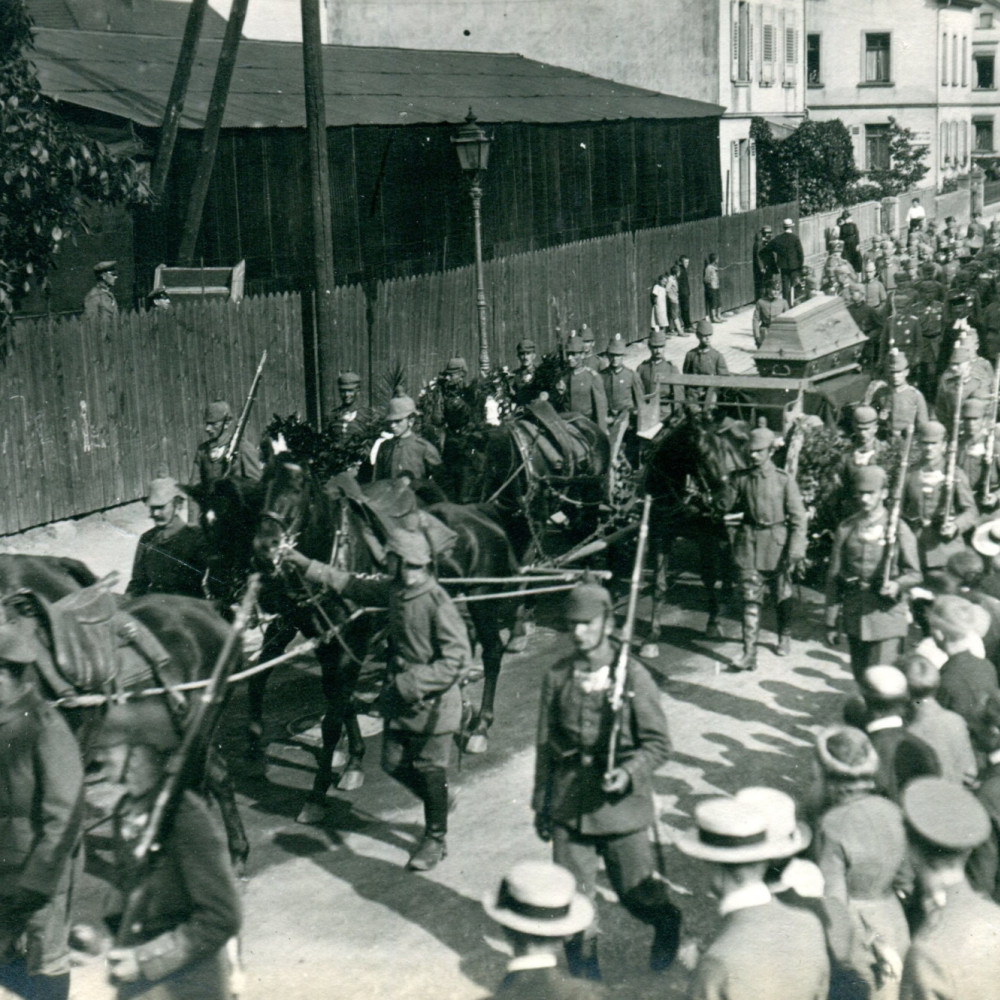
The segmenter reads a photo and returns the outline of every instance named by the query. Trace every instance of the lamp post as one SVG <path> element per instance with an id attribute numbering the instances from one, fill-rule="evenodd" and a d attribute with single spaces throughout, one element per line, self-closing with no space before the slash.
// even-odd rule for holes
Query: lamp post
<path id="1" fill-rule="evenodd" d="M 480 355 L 479 360 L 482 374 L 488 374 L 490 363 L 487 330 L 487 309 L 485 296 L 482 251 L 482 227 L 481 222 L 482 178 L 487 169 L 491 139 L 479 125 L 470 107 L 464 123 L 452 138 L 461 168 L 469 180 L 469 190 L 473 206 L 476 276 L 476 298 Z"/>

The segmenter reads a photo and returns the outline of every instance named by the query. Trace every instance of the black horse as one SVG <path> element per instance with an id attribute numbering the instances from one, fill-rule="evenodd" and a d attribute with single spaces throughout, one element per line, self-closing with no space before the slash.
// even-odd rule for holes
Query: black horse
<path id="1" fill-rule="evenodd" d="M 326 709 L 321 723 L 322 745 L 310 801 L 299 818 L 311 821 L 320 818 L 323 800 L 332 780 L 331 769 L 335 747 L 346 729 L 349 757 L 338 787 L 350 791 L 363 781 L 362 762 L 365 750 L 353 697 L 369 646 L 378 629 L 380 615 L 360 614 L 334 592 L 309 583 L 298 571 L 276 568 L 276 556 L 282 545 L 294 545 L 302 554 L 352 572 L 368 573 L 380 571 L 379 549 L 384 540 L 378 522 L 364 517 L 361 490 L 350 476 L 337 477 L 324 487 L 315 480 L 306 464 L 284 454 L 270 464 L 262 482 L 262 501 L 252 542 L 259 564 L 272 570 L 260 599 L 264 610 L 278 614 L 287 625 L 321 641 L 315 652 L 320 663 Z M 454 578 L 513 577 L 519 569 L 504 531 L 479 508 L 444 502 L 425 509 L 455 533 L 454 546 L 437 561 L 438 575 Z M 468 601 L 466 622 L 482 647 L 485 680 L 482 705 L 473 725 L 474 750 L 485 750 L 485 736 L 493 717 L 493 703 L 504 647 L 501 632 L 512 627 L 515 601 Z M 422 511 L 402 508 L 394 513 L 400 525 L 420 528 Z M 478 596 L 484 588 L 470 586 L 468 597 Z M 405 505 L 408 490 L 400 494 Z"/>
<path id="2" fill-rule="evenodd" d="M 651 641 L 658 641 L 657 601 L 664 596 L 668 581 L 671 548 L 678 538 L 696 541 L 699 554 L 699 572 L 708 596 L 707 637 L 721 638 L 718 622 L 719 610 L 716 582 L 732 580 L 729 541 L 724 521 L 726 509 L 726 480 L 732 472 L 747 465 L 746 452 L 749 429 L 746 424 L 725 418 L 719 423 L 701 413 L 692 413 L 679 423 L 669 426 L 653 441 L 646 464 L 645 489 L 654 498 L 651 513 L 650 547 L 655 569 L 655 582 Z"/>
<path id="3" fill-rule="evenodd" d="M 0 556 L 0 595 L 8 595 L 20 590 L 29 590 L 51 601 L 55 601 L 71 592 L 96 583 L 98 579 L 85 564 L 75 559 L 56 556 L 43 556 L 3 552 Z"/>

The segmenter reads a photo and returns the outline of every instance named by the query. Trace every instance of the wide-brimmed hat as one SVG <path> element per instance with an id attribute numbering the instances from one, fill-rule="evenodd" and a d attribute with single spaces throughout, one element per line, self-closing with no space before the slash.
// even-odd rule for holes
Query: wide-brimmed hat
<path id="1" fill-rule="evenodd" d="M 594 908 L 589 899 L 577 890 L 575 879 L 568 870 L 551 862 L 541 861 L 523 861 L 514 865 L 501 881 L 498 891 L 485 893 L 482 902 L 485 913 L 498 923 L 513 930 L 538 937 L 562 938 L 576 934 L 588 927 L 594 919 Z"/>
<path id="2" fill-rule="evenodd" d="M 788 855 L 771 853 L 776 849 L 768 840 L 768 817 L 760 809 L 731 797 L 715 797 L 699 803 L 694 810 L 696 826 L 679 837 L 675 843 L 684 854 L 702 860 L 727 864 L 735 864 L 769 860 Z"/>
<path id="3" fill-rule="evenodd" d="M 390 401 L 387 408 L 386 417 L 386 421 L 394 421 L 413 416 L 416 411 L 415 403 L 411 397 L 405 395 L 403 396 L 394 396 Z"/>
<path id="4" fill-rule="evenodd" d="M 781 854 L 772 854 L 771 858 L 790 857 L 807 848 L 812 838 L 812 833 L 808 825 L 797 820 L 795 799 L 781 790 L 765 786 L 751 786 L 738 791 L 735 796 L 737 801 L 745 803 L 765 814 L 768 824 L 768 839 L 773 849 L 781 850 Z"/>
<path id="5" fill-rule="evenodd" d="M 175 479 L 168 476 L 152 479 L 146 501 L 149 506 L 163 506 L 169 503 L 182 494 Z"/>
<path id="6" fill-rule="evenodd" d="M 1000 517 L 985 522 L 977 527 L 974 532 L 971 540 L 972 548 L 983 556 L 992 558 L 1000 554 Z"/>
<path id="7" fill-rule="evenodd" d="M 927 620 L 933 630 L 936 623 L 949 629 L 967 633 L 971 632 L 983 639 L 989 630 L 991 622 L 990 615 L 984 608 L 961 596 L 953 594 L 943 594 L 936 597 L 933 603 L 927 611 Z"/>
<path id="8" fill-rule="evenodd" d="M 885 703 L 905 702 L 908 697 L 908 686 L 905 674 L 899 668 L 889 665 L 880 664 L 868 667 L 863 672 L 859 683 L 865 699 Z"/>
<path id="9" fill-rule="evenodd" d="M 828 776 L 842 780 L 859 780 L 872 778 L 878 773 L 879 759 L 874 747 L 866 733 L 852 726 L 833 726 L 820 731 L 816 736 L 816 751 L 818 760 L 823 770 Z"/>

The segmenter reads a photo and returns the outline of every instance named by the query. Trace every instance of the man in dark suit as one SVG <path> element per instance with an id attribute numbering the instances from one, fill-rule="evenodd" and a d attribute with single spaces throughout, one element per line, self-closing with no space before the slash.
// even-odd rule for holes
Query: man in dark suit
<path id="1" fill-rule="evenodd" d="M 804 250 L 800 239 L 794 232 L 794 221 L 786 218 L 783 222 L 783 232 L 764 247 L 764 253 L 773 256 L 777 270 L 781 276 L 782 296 L 791 306 L 795 305 L 793 298 L 793 289 L 800 270 L 804 264 Z"/>
<path id="2" fill-rule="evenodd" d="M 502 927 L 514 954 L 507 968 L 508 972 L 494 995 L 499 1000 L 596 1000 L 605 994 L 597 984 L 566 976 L 557 966 L 557 952 L 560 945 L 569 938 L 584 931 L 593 922 L 594 906 L 585 895 L 578 891 L 572 874 L 561 866 L 545 861 L 523 861 L 516 864 L 502 880 L 498 892 L 488 892 L 482 901 L 486 913 Z"/>
<path id="3" fill-rule="evenodd" d="M 763 226 L 761 230 L 755 235 L 752 256 L 755 295 L 755 301 L 764 297 L 768 280 L 774 269 L 773 257 L 769 253 L 765 253 L 765 247 L 770 245 L 772 238 L 772 230 L 770 226 Z"/>

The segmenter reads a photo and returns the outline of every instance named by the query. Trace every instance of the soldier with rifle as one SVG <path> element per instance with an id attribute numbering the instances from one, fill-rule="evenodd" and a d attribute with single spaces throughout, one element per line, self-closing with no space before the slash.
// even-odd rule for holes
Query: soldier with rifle
<path id="1" fill-rule="evenodd" d="M 826 616 L 827 638 L 830 645 L 837 645 L 840 635 L 846 635 L 852 671 L 858 681 L 868 666 L 894 662 L 910 625 L 905 597 L 907 589 L 922 581 L 916 540 L 911 529 L 900 519 L 904 481 L 912 437 L 912 429 L 907 432 L 897 486 L 889 511 L 885 507 L 887 474 L 880 466 L 860 467 L 854 474 L 853 486 L 858 512 L 844 520 L 835 531 L 826 587 Z"/>
<path id="2" fill-rule="evenodd" d="M 665 882 L 657 876 L 649 829 L 654 820 L 652 775 L 669 755 L 670 744 L 659 692 L 646 668 L 628 654 L 649 518 L 647 497 L 629 600 L 629 610 L 620 642 L 611 639 L 614 617 L 610 593 L 598 584 L 583 580 L 570 592 L 563 612 L 574 643 L 574 652 L 551 666 L 542 681 L 533 806 L 538 837 L 553 844 L 553 860 L 573 873 L 582 892 L 594 901 L 599 858 L 603 858 L 617 897 L 633 916 L 655 928 L 649 964 L 657 972 L 671 965 L 679 945 L 681 912 L 671 903 Z M 565 944 L 570 973 L 581 978 L 600 979 L 596 922 Z"/>
<path id="3" fill-rule="evenodd" d="M 979 398 L 964 400 L 961 407 L 961 428 L 957 460 L 957 466 L 964 471 L 981 510 L 993 509 L 997 504 L 996 490 L 1000 468 L 997 457 L 995 443 L 995 422 L 992 433 L 993 443 L 990 447 L 990 429 L 987 423 L 988 404 Z"/>

